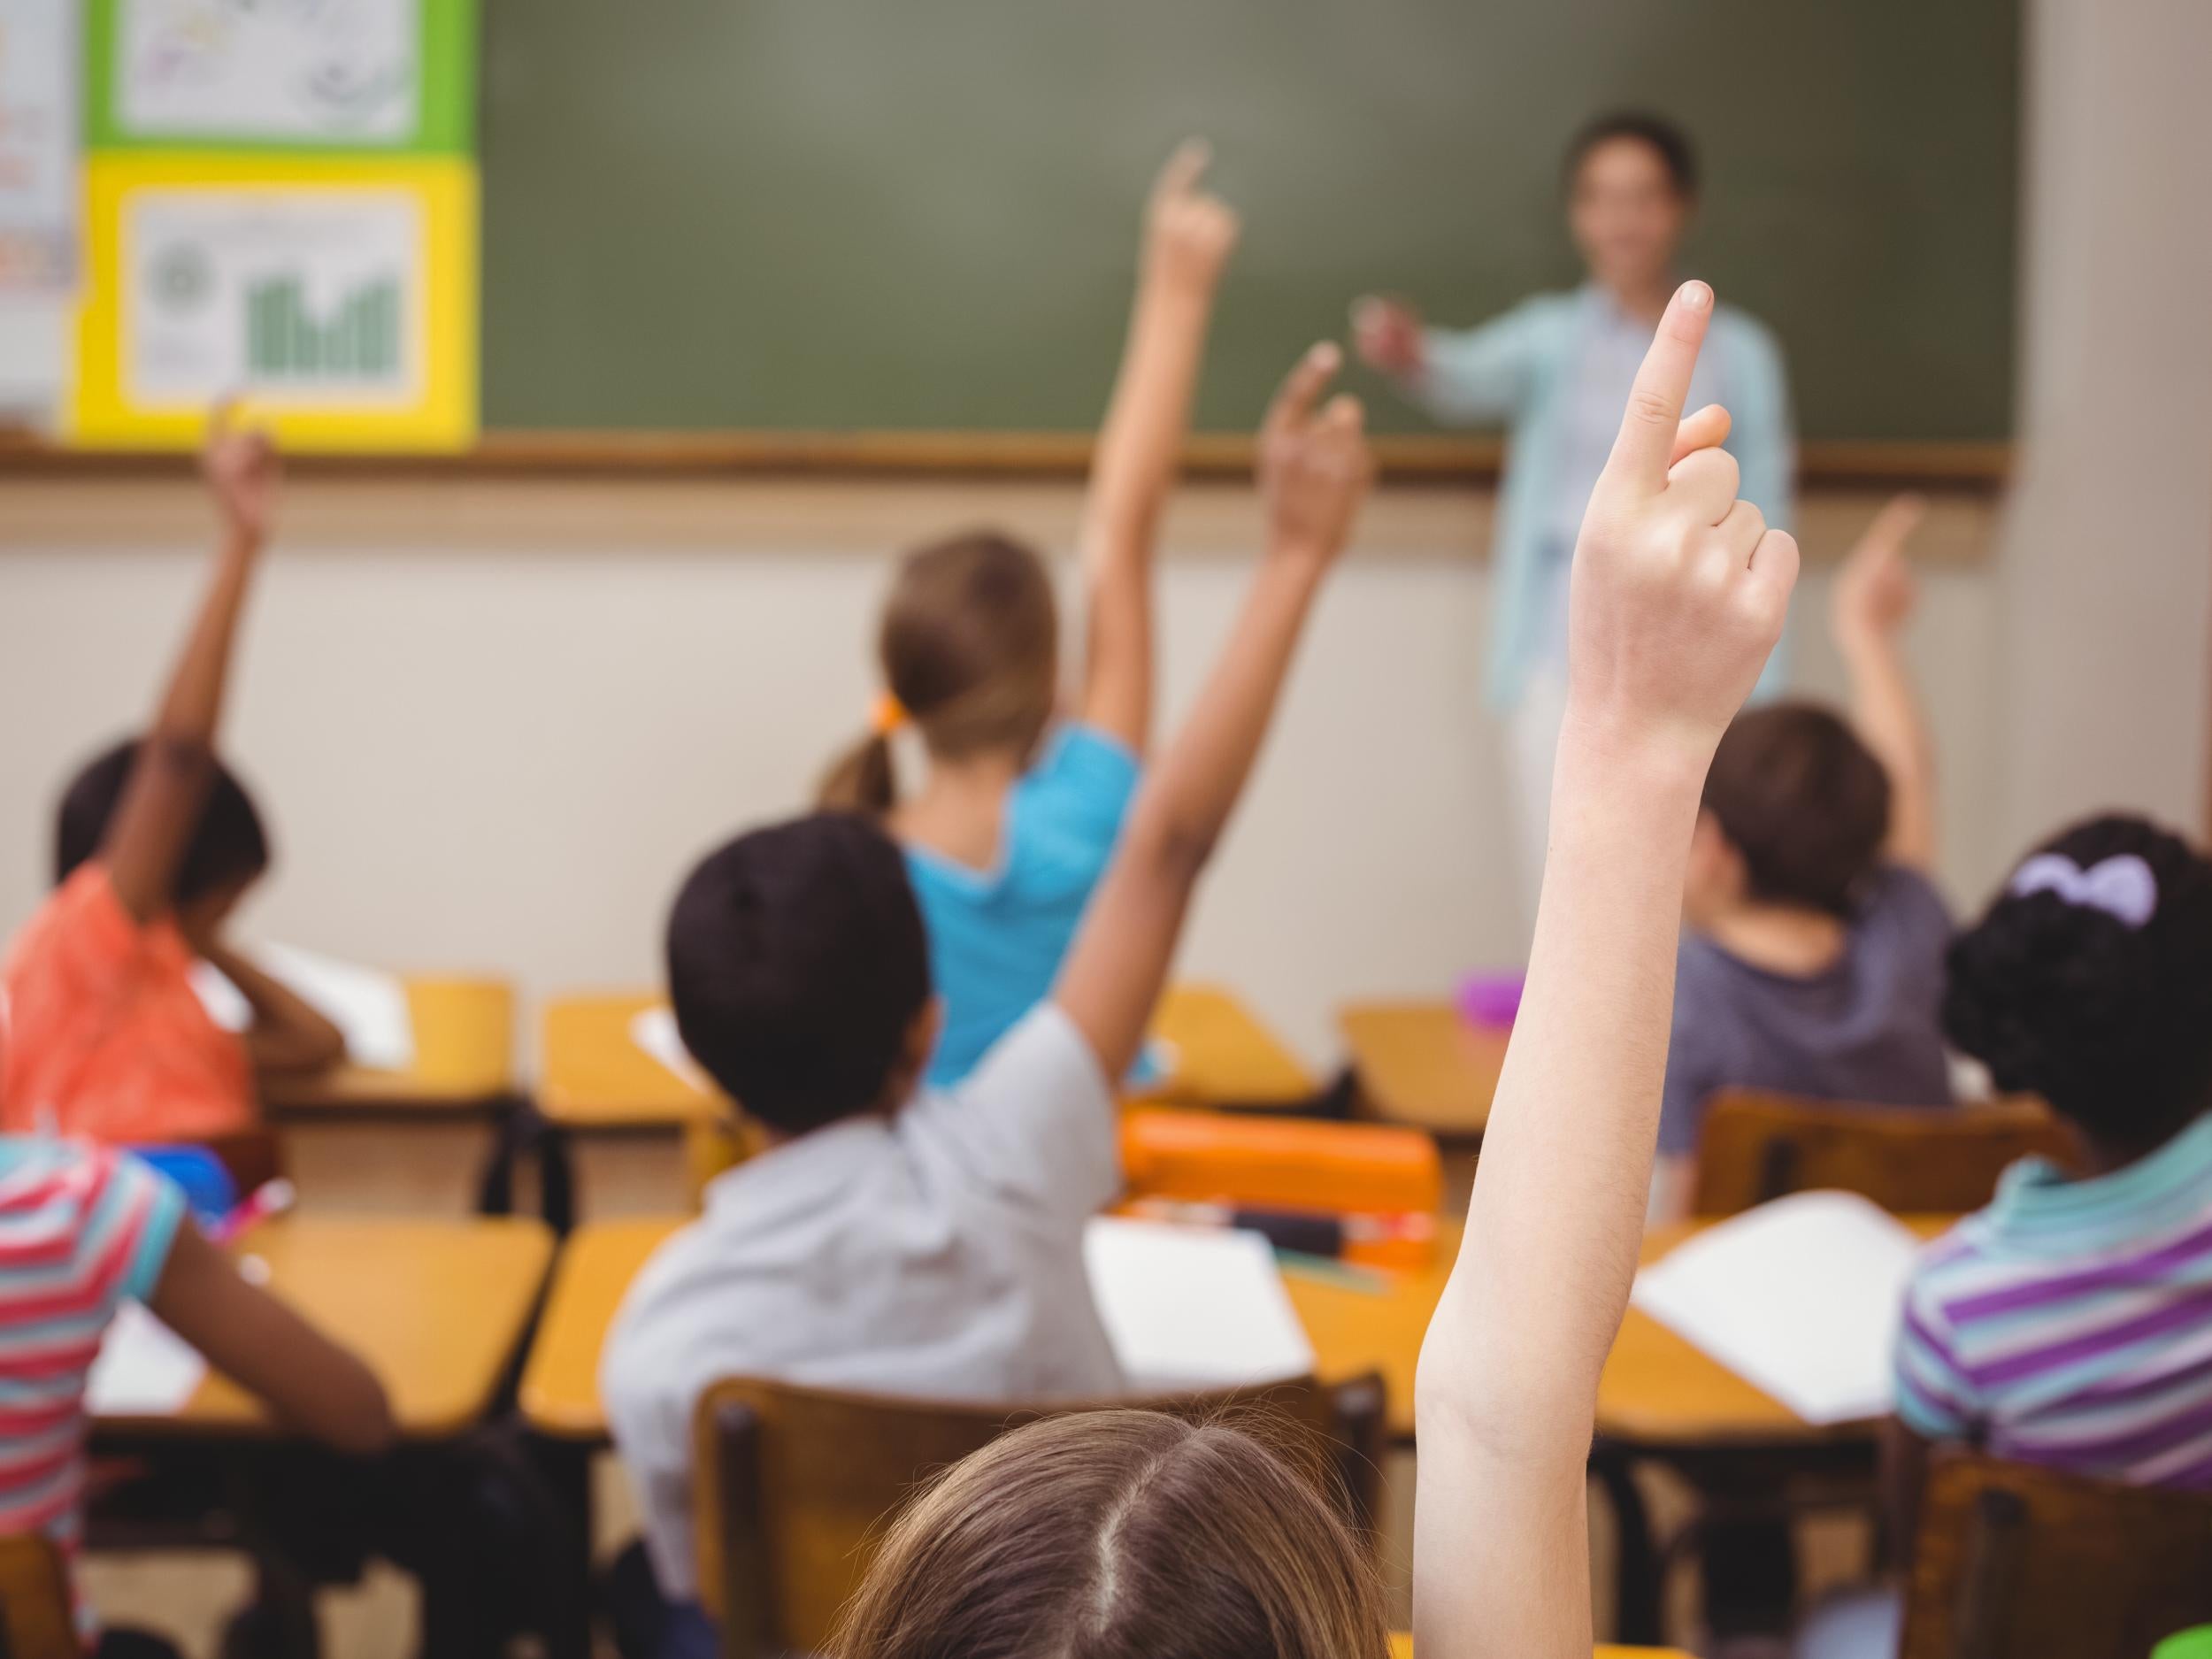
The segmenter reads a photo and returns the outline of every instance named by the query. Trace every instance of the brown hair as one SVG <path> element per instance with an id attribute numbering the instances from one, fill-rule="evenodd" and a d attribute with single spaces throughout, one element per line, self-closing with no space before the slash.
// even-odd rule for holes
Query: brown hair
<path id="1" fill-rule="evenodd" d="M 1041 737 L 1053 712 L 1057 675 L 1057 617 L 1052 586 L 1041 559 L 1032 549 L 993 531 L 964 534 L 923 548 L 906 557 L 895 581 L 879 627 L 878 655 L 890 693 L 918 726 L 932 755 L 956 758 L 1002 747 L 1026 756 Z M 888 733 L 879 729 L 842 757 L 822 780 L 818 799 L 824 808 L 882 814 L 895 803 L 897 793 Z"/>
<path id="2" fill-rule="evenodd" d="M 1052 1417 L 1013 1432 L 963 1461 L 895 1521 L 832 1646 L 838 1659 L 1386 1659 L 1390 1638 L 1379 1582 L 1364 1548 L 1323 1491 L 1327 1477 L 1286 1446 L 1279 1450 L 1226 1421 L 1196 1425 L 1156 1411 L 1108 1410 Z"/>
<path id="3" fill-rule="evenodd" d="M 1848 916 L 1864 879 L 1877 866 L 1889 828 L 1892 788 L 1886 770 L 1842 719 L 1828 709 L 1807 703 L 1784 703 L 1744 712 L 1729 726 L 1718 747 L 1703 790 L 1702 805 L 1745 860 L 1751 893 L 1757 898 Z"/>

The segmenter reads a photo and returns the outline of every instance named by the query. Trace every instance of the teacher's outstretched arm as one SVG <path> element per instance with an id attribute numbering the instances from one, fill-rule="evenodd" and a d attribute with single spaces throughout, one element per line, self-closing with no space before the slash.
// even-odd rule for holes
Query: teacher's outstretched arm
<path id="1" fill-rule="evenodd" d="M 1521 306 L 1469 330 L 1429 328 L 1410 303 L 1392 296 L 1367 296 L 1354 303 L 1350 317 L 1355 349 L 1365 365 L 1390 377 L 1404 394 L 1440 421 L 1476 425 L 1506 421 L 1517 413 L 1533 382 L 1537 348 L 1529 314 Z"/>

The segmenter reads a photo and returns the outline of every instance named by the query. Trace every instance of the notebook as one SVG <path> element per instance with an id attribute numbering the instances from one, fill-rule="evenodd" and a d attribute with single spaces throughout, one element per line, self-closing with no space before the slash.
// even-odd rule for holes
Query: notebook
<path id="1" fill-rule="evenodd" d="M 1310 1376 L 1315 1365 L 1313 1352 L 1266 1240 L 1256 1233 L 1099 1217 L 1087 1223 L 1084 1243 L 1087 1272 L 1099 1310 L 1122 1370 L 1133 1389 L 1145 1393 L 1191 1392 L 1268 1383 Z"/>

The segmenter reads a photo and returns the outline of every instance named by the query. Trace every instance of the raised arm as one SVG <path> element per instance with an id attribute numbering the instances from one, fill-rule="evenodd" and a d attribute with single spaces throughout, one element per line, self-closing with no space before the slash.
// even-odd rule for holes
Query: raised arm
<path id="1" fill-rule="evenodd" d="M 245 1281 L 232 1261 L 188 1223 L 180 1227 L 150 1304 L 153 1312 L 207 1358 L 212 1366 L 268 1404 L 281 1420 L 344 1452 L 367 1455 L 386 1448 L 396 1433 L 389 1405 L 380 1382 L 357 1357 L 326 1337 L 270 1293 Z"/>
<path id="2" fill-rule="evenodd" d="M 1550 841 L 1527 984 L 1485 1137 L 1463 1248 L 1423 1347 L 1416 1399 L 1422 1460 L 1417 1507 L 1414 1598 L 1417 1650 L 1427 1659 L 1586 1659 L 1592 1642 L 1585 1486 L 1598 1378 L 1625 1306 L 1638 1255 L 1665 1064 L 1682 886 L 1702 779 L 1722 732 L 1749 691 L 1779 632 L 1798 564 L 1795 544 L 1737 497 L 1737 464 L 1718 448 L 1727 420 L 1717 409 L 1679 419 L 1714 299 L 1709 288 L 1691 282 L 1674 296 L 1637 380 L 1611 457 L 1590 502 L 1576 551 L 1571 589 L 1570 687 L 1553 795 Z"/>
<path id="3" fill-rule="evenodd" d="M 220 518 L 220 543 L 211 580 L 139 749 L 103 846 L 102 856 L 121 903 L 142 923 L 161 915 L 170 907 L 173 878 L 199 815 L 209 784 L 236 630 L 256 564 L 266 540 L 279 481 L 279 461 L 265 434 L 234 428 L 227 408 L 216 410 L 202 465 Z"/>
<path id="4" fill-rule="evenodd" d="M 1883 507 L 1850 553 L 1836 581 L 1832 628 L 1850 680 L 1853 726 L 1889 774 L 1892 794 L 1890 831 L 1885 854 L 1890 861 L 1925 872 L 1932 866 L 1939 850 L 1933 746 L 1916 689 L 1899 648 L 1899 635 L 1917 606 L 1917 586 L 1903 556 L 1903 546 L 1925 513 L 1921 497 L 1902 494 Z"/>
<path id="5" fill-rule="evenodd" d="M 1099 440 L 1082 530 L 1088 631 L 1080 707 L 1082 718 L 1141 752 L 1148 742 L 1153 681 L 1151 564 L 1158 521 L 1179 465 L 1218 279 L 1239 234 L 1236 215 L 1200 185 L 1209 150 L 1195 140 L 1179 148 L 1156 180 L 1148 208 L 1139 283 L 1119 374 Z"/>
<path id="6" fill-rule="evenodd" d="M 1273 712 L 1311 601 L 1345 541 L 1373 474 L 1359 403 L 1346 396 L 1315 409 L 1340 358 L 1335 346 L 1315 346 L 1290 375 L 1273 403 L 1262 434 L 1262 485 L 1267 516 L 1267 545 L 1238 620 L 1187 719 L 1148 772 L 1133 805 L 1118 851 L 1064 966 L 1054 996 L 1088 1041 L 1107 1077 L 1123 1076 L 1138 1051 L 1181 930 L 1190 895 L 1245 785 Z"/>

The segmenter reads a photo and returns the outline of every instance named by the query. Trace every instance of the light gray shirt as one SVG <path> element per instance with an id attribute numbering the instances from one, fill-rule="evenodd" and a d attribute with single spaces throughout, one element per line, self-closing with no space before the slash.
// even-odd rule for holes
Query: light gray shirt
<path id="1" fill-rule="evenodd" d="M 697 1594 L 691 1471 L 693 1408 L 709 1384 L 734 1375 L 932 1398 L 1022 1401 L 1114 1396 L 1125 1386 L 1094 1302 L 1081 1253 L 1084 1225 L 1120 1187 L 1115 1098 L 1087 1041 L 1056 1004 L 1045 1002 L 1012 1028 L 956 1089 L 922 1094 L 895 1117 L 849 1118 L 801 1137 L 725 1173 L 708 1187 L 703 1215 L 662 1246 L 629 1290 L 602 1356 L 601 1388 L 615 1440 L 641 1504 L 649 1553 L 664 1594 L 688 1601 Z"/>

